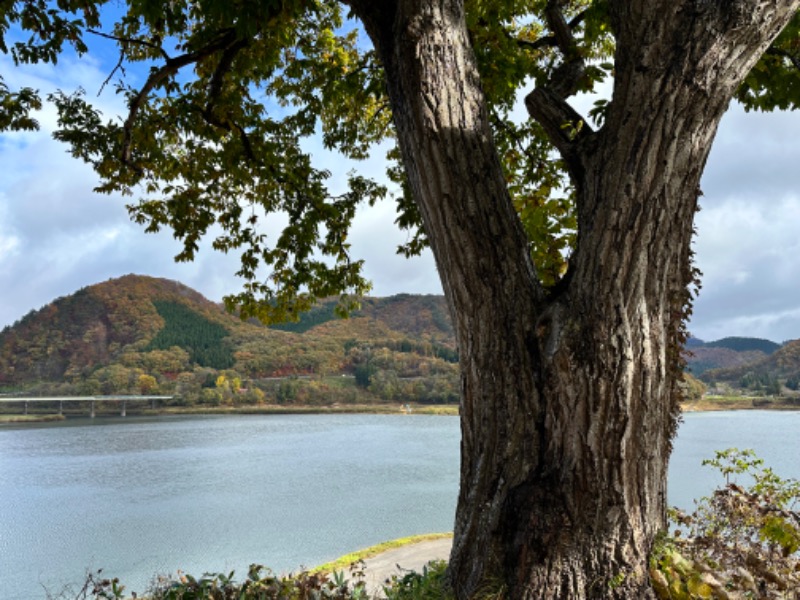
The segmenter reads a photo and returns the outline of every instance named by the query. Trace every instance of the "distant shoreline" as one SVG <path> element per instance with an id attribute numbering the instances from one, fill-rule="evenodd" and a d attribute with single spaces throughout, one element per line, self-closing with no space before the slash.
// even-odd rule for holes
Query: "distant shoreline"
<path id="1" fill-rule="evenodd" d="M 132 412 L 129 407 L 128 412 L 131 416 L 225 415 L 248 415 L 333 414 L 410 414 L 458 416 L 458 407 L 454 405 L 401 405 L 395 403 L 389 404 L 329 405 L 325 406 L 299 405 L 267 405 L 168 407 Z M 726 396 L 710 396 L 698 400 L 681 403 L 682 413 L 740 410 L 773 410 L 800 411 L 800 402 L 786 398 L 777 398 Z M 0 414 L 0 425 L 58 421 L 73 417 L 89 416 L 73 413 L 66 416 L 57 414 Z M 101 413 L 100 417 L 115 416 L 115 413 Z"/>
<path id="2" fill-rule="evenodd" d="M 191 415 L 248 415 L 335 414 L 406 414 L 458 416 L 458 407 L 454 405 L 402 405 L 394 403 L 389 404 L 308 406 L 266 405 L 221 406 L 167 407 L 134 411 L 129 406 L 127 412 L 129 416 L 168 416 Z M 70 417 L 77 418 L 86 417 L 90 415 L 70 412 L 65 416 L 54 414 L 0 414 L 0 425 L 64 420 Z M 111 412 L 98 413 L 98 418 L 118 416 L 118 414 Z"/>
<path id="3" fill-rule="evenodd" d="M 741 396 L 706 396 L 698 400 L 684 402 L 681 406 L 683 412 L 704 412 L 738 410 L 771 410 L 800 411 L 800 401 L 793 398 L 785 398 Z"/>
<path id="4" fill-rule="evenodd" d="M 52 414 L 36 415 L 0 414 L 0 425 L 7 424 L 15 424 L 37 422 L 42 422 L 61 421 L 66 419 L 64 415 Z"/>

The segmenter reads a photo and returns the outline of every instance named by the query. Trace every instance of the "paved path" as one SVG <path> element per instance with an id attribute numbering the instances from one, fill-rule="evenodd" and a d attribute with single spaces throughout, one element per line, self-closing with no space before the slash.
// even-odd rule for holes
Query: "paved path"
<path id="1" fill-rule="evenodd" d="M 433 560 L 448 560 L 452 544 L 452 538 L 443 538 L 414 543 L 398 548 L 389 550 L 365 560 L 366 567 L 365 571 L 367 588 L 371 595 L 381 591 L 383 583 L 393 575 L 402 576 L 406 571 L 411 570 L 421 572 L 424 565 Z"/>

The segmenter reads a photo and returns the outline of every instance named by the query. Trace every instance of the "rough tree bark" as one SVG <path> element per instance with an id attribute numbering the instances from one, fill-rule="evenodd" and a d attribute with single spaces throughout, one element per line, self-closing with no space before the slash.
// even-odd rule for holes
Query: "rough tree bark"
<path id="1" fill-rule="evenodd" d="M 741 79 L 800 4 L 800 0 L 633 0 L 608 2 L 617 43 L 613 97 L 603 129 L 568 136 L 562 125 L 577 116 L 562 99 L 569 94 L 569 81 L 533 91 L 525 101 L 532 116 L 541 122 L 566 160 L 577 191 L 579 237 L 567 276 L 555 290 L 547 293 L 538 282 L 525 235 L 512 206 L 488 125 L 487 113 L 459 0 L 349 0 L 349 4 L 364 23 L 386 69 L 390 98 L 408 177 L 432 247 L 456 327 L 462 370 L 462 467 L 450 577 L 459 599 L 504 587 L 511 598 L 652 598 L 646 563 L 656 533 L 665 526 L 667 464 L 678 413 L 675 385 L 682 313 L 691 276 L 690 246 L 700 178 L 720 118 Z"/>

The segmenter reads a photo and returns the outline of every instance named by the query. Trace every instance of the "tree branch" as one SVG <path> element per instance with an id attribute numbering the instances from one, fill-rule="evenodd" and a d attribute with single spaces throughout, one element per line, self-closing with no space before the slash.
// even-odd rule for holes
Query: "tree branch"
<path id="1" fill-rule="evenodd" d="M 568 24 L 569 28 L 573 31 L 584 21 L 588 14 L 588 8 L 579 13 L 570 20 Z"/>
<path id="2" fill-rule="evenodd" d="M 582 171 L 582 159 L 578 150 L 578 143 L 591 135 L 593 131 L 582 116 L 563 98 L 553 90 L 545 86 L 539 86 L 526 96 L 525 104 L 530 116 L 541 124 L 553 145 L 557 148 L 573 174 Z"/>
<path id="3" fill-rule="evenodd" d="M 565 100 L 577 92 L 581 80 L 585 72 L 585 63 L 576 46 L 573 29 L 579 25 L 585 17 L 585 11 L 568 22 L 564 17 L 559 0 L 548 0 L 545 10 L 545 16 L 553 35 L 547 37 L 553 40 L 553 45 L 558 48 L 564 57 L 563 63 L 554 69 L 547 83 L 539 86 L 526 96 L 525 102 L 529 115 L 541 124 L 551 141 L 559 151 L 567 164 L 570 172 L 574 175 L 582 170 L 582 162 L 577 143 L 593 133 L 586 120 Z"/>
<path id="4" fill-rule="evenodd" d="M 86 29 L 89 33 L 111 40 L 115 41 L 121 44 L 141 45 L 159 51 L 165 60 L 170 60 L 169 56 L 163 48 L 158 44 L 141 39 L 120 37 L 104 33 L 100 31 L 91 29 Z"/>
<path id="5" fill-rule="evenodd" d="M 121 161 L 126 165 L 138 170 L 133 164 L 131 158 L 132 130 L 138 112 L 153 89 L 168 77 L 175 74 L 183 67 L 196 62 L 214 53 L 227 48 L 236 42 L 234 29 L 223 30 L 219 39 L 196 51 L 187 53 L 174 58 L 167 58 L 165 65 L 150 74 L 144 85 L 131 103 L 128 116 L 123 125 L 124 136 L 122 146 Z"/>
<path id="6" fill-rule="evenodd" d="M 101 85 L 97 95 L 98 95 L 98 98 L 105 88 L 109 83 L 114 75 L 118 70 L 121 70 L 124 78 L 125 74 L 125 70 L 123 65 L 125 57 L 124 51 L 120 51 L 119 58 L 118 62 Z"/>
<path id="7" fill-rule="evenodd" d="M 385 60 L 388 55 L 388 49 L 384 46 L 391 38 L 390 33 L 398 7 L 398 0 L 339 0 L 346 6 L 361 20 L 379 55 Z"/>
<path id="8" fill-rule="evenodd" d="M 214 102 L 218 99 L 221 92 L 225 75 L 230 71 L 233 61 L 238 53 L 248 45 L 248 40 L 240 39 L 225 48 L 209 84 L 209 101 L 205 111 L 209 112 L 213 107 Z"/>
<path id="9" fill-rule="evenodd" d="M 574 37 L 570 28 L 565 19 L 558 0 L 548 0 L 545 10 L 545 16 L 549 26 L 553 33 L 557 46 L 565 56 L 571 54 L 574 48 Z"/>
<path id="10" fill-rule="evenodd" d="M 557 46 L 564 58 L 562 65 L 555 69 L 547 85 L 562 98 L 566 98 L 576 93 L 580 81 L 585 71 L 585 63 L 583 58 L 577 50 L 576 44 L 571 25 L 566 22 L 558 0 L 548 0 L 545 10 L 545 14 L 549 27 L 553 32 L 552 36 L 555 40 Z"/>
<path id="11" fill-rule="evenodd" d="M 520 46 L 532 50 L 539 50 L 545 48 L 551 48 L 559 46 L 555 35 L 548 35 L 543 37 L 539 38 L 532 42 L 525 40 L 517 39 L 513 40 Z M 588 10 L 584 10 L 571 19 L 567 24 L 570 31 L 574 31 L 583 21 L 586 18 Z M 512 36 L 506 32 L 509 38 Z"/>
<path id="12" fill-rule="evenodd" d="M 218 117 L 214 111 L 216 102 L 220 96 L 225 76 L 230 70 L 237 54 L 249 44 L 247 40 L 239 39 L 225 49 L 209 84 L 209 96 L 207 104 L 201 113 L 205 121 L 210 124 L 221 128 L 227 131 L 231 131 L 235 129 L 239 136 L 246 155 L 250 161 L 257 162 L 250 140 L 245 129 L 233 120 L 229 122 Z"/>
<path id="13" fill-rule="evenodd" d="M 780 48 L 771 47 L 767 50 L 767 54 L 773 55 L 788 59 L 796 69 L 800 70 L 800 57 L 796 56 L 789 52 Z"/>
<path id="14" fill-rule="evenodd" d="M 111 80 L 114 75 L 118 70 L 122 70 L 124 76 L 125 45 L 141 45 L 159 51 L 166 61 L 170 59 L 169 55 L 165 52 L 161 46 L 145 40 L 133 38 L 122 37 L 109 34 L 93 29 L 87 29 L 88 33 L 117 42 L 121 46 L 120 51 L 119 60 L 108 76 L 101 85 L 98 95 L 98 97 Z"/>

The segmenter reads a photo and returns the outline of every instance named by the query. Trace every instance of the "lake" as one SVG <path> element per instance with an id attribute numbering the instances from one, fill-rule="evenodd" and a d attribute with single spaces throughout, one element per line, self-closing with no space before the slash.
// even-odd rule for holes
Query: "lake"
<path id="1" fill-rule="evenodd" d="M 29 600 L 60 591 L 66 583 L 79 584 L 86 570 L 103 568 L 106 575 L 119 577 L 129 591 L 143 592 L 154 574 L 235 570 L 244 577 L 249 563 L 265 564 L 279 572 L 314 566 L 353 550 L 410 534 L 452 530 L 458 479 L 459 430 L 457 417 L 410 415 L 285 415 L 277 416 L 206 416 L 80 420 L 0 428 L 0 599 Z M 690 509 L 693 498 L 709 493 L 718 480 L 700 461 L 729 446 L 753 447 L 780 475 L 800 478 L 799 413 L 753 411 L 687 414 L 680 430 L 670 470 L 670 502 Z"/>

